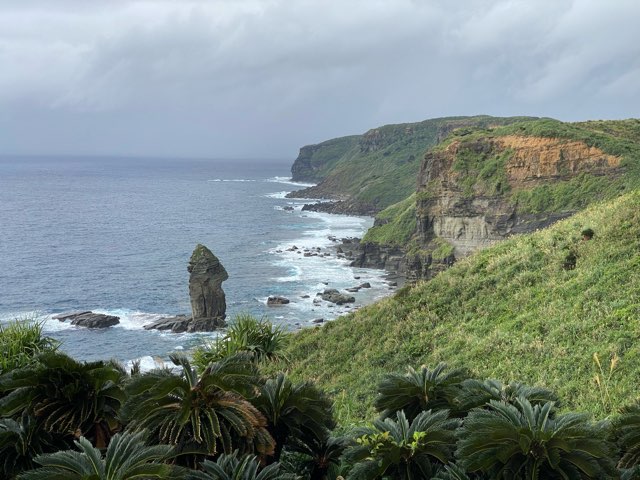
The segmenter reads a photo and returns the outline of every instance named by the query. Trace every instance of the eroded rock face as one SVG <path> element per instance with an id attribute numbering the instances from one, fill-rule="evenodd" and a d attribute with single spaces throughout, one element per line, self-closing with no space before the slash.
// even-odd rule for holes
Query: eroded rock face
<path id="1" fill-rule="evenodd" d="M 215 319 L 224 320 L 226 313 L 226 301 L 224 292 L 221 286 L 224 281 L 228 279 L 228 274 L 216 256 L 205 246 L 198 244 L 193 252 L 188 265 L 189 276 L 189 293 L 191 302 L 193 322 L 200 319 Z M 216 323 L 213 321 L 204 323 Z"/>
<path id="2" fill-rule="evenodd" d="M 553 183 L 567 181 L 583 173 L 598 176 L 605 175 L 614 176 L 620 173 L 620 158 L 605 153 L 582 142 L 559 139 L 510 135 L 470 141 L 454 141 L 446 149 L 427 153 L 421 167 L 418 182 L 417 218 L 418 232 L 422 245 L 427 245 L 436 238 L 444 239 L 454 247 L 456 257 L 464 256 L 477 249 L 485 247 L 512 234 L 528 232 L 545 227 L 575 212 L 570 211 L 535 214 L 523 214 L 511 200 L 511 193 Z M 491 157 L 503 153 L 509 154 L 504 166 L 505 175 L 503 185 L 496 185 L 497 191 L 488 192 L 469 185 L 457 162 L 464 162 L 464 157 L 471 155 Z"/>

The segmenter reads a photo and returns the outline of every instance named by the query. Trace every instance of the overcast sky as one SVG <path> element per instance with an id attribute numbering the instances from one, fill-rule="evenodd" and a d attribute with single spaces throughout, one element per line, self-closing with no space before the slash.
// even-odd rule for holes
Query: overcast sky
<path id="1" fill-rule="evenodd" d="M 360 133 L 378 125 L 454 115 L 537 115 L 569 120 L 640 117 L 640 0 L 166 0 L 144 1 L 108 0 L 0 0 L 0 153 L 39 154 L 114 154 L 143 156 L 294 158 L 300 146 L 343 135 Z"/>

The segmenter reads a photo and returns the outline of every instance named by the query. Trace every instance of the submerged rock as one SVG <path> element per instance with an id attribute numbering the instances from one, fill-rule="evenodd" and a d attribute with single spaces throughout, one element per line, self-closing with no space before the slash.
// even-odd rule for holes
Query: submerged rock
<path id="1" fill-rule="evenodd" d="M 202 318 L 192 319 L 191 317 L 184 315 L 180 315 L 176 316 L 162 318 L 144 326 L 144 330 L 153 330 L 170 331 L 173 333 L 180 333 L 187 332 L 187 333 L 212 331 L 225 326 L 225 321 L 219 317 L 211 318 Z"/>
<path id="2" fill-rule="evenodd" d="M 88 328 L 107 328 L 119 324 L 119 317 L 110 315 L 95 313 L 88 311 L 82 311 L 80 312 L 75 312 L 57 315 L 52 318 L 63 322 L 69 320 L 72 325 L 85 327 Z"/>
<path id="3" fill-rule="evenodd" d="M 334 289 L 325 289 L 321 296 L 322 299 L 328 302 L 337 304 L 338 305 L 342 305 L 346 303 L 351 303 L 355 302 L 355 297 L 342 294 L 338 290 Z"/>
<path id="4" fill-rule="evenodd" d="M 290 303 L 290 300 L 284 297 L 278 296 L 269 296 L 267 300 L 267 305 L 270 306 L 277 306 L 284 305 Z"/>
<path id="5" fill-rule="evenodd" d="M 205 246 L 198 244 L 192 254 L 187 269 L 190 274 L 189 281 L 189 292 L 191 303 L 193 321 L 201 320 L 210 320 L 200 323 L 204 325 L 223 324 L 226 314 L 226 298 L 221 286 L 222 282 L 228 279 L 228 274 L 216 256 Z M 215 322 L 211 319 L 220 319 Z"/>

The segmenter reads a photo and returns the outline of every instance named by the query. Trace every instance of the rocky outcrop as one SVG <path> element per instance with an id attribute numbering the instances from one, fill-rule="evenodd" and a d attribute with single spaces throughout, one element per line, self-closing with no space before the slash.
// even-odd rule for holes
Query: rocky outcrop
<path id="1" fill-rule="evenodd" d="M 351 266 L 363 268 L 371 268 L 384 269 L 403 274 L 407 272 L 406 257 L 406 253 L 404 249 L 398 246 L 393 246 L 381 245 L 373 243 L 361 243 L 358 247 L 354 260 L 351 262 Z"/>
<path id="2" fill-rule="evenodd" d="M 192 316 L 193 320 L 213 318 L 224 320 L 226 313 L 226 301 L 224 292 L 221 286 L 223 281 L 228 280 L 228 274 L 216 256 L 205 246 L 198 244 L 192 254 L 187 269 L 190 274 L 189 281 L 189 292 L 192 310 Z"/>
<path id="3" fill-rule="evenodd" d="M 342 305 L 346 303 L 351 303 L 355 302 L 355 297 L 342 294 L 336 289 L 325 289 L 321 296 L 322 299 L 328 302 L 337 304 L 338 305 Z"/>
<path id="4" fill-rule="evenodd" d="M 302 207 L 302 211 L 312 211 L 335 214 L 366 216 L 373 216 L 381 210 L 374 205 L 368 203 L 350 199 L 351 200 L 342 200 L 326 202 L 322 202 L 311 204 L 306 204 Z"/>
<path id="5" fill-rule="evenodd" d="M 170 331 L 173 333 L 180 333 L 187 332 L 187 333 L 212 331 L 225 326 L 224 320 L 218 317 L 210 318 L 201 318 L 193 319 L 192 317 L 184 315 L 179 315 L 177 316 L 161 318 L 143 327 L 146 330 L 153 330 Z"/>
<path id="6" fill-rule="evenodd" d="M 119 324 L 119 317 L 110 315 L 95 313 L 88 311 L 82 311 L 80 312 L 76 312 L 57 315 L 52 317 L 62 322 L 69 320 L 72 325 L 95 329 L 98 328 L 107 328 Z"/>
<path id="7" fill-rule="evenodd" d="M 417 232 L 422 245 L 426 245 L 435 238 L 443 239 L 454 246 L 456 257 L 463 256 L 479 248 L 485 247 L 512 234 L 526 232 L 545 227 L 574 213 L 571 209 L 557 212 L 522 213 L 513 199 L 513 193 L 541 186 L 569 180 L 582 173 L 598 176 L 605 175 L 614 176 L 620 173 L 620 158 L 612 156 L 581 142 L 550 138 L 510 136 L 482 138 L 470 141 L 458 140 L 452 142 L 446 149 L 427 153 L 421 167 L 418 182 L 417 221 Z M 469 158 L 475 158 L 482 162 L 496 161 L 496 169 L 501 169 L 491 188 L 469 178 L 479 174 L 469 167 Z"/>
<path id="8" fill-rule="evenodd" d="M 285 305 L 290 303 L 290 300 L 284 297 L 278 296 L 269 296 L 267 300 L 267 306 L 278 306 Z"/>

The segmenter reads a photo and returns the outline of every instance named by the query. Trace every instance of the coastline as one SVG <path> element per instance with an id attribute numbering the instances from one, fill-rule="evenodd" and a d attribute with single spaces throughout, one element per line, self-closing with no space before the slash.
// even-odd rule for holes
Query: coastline
<path id="1" fill-rule="evenodd" d="M 256 205 L 261 204 L 262 216 L 273 211 L 273 225 L 286 226 L 277 237 L 264 237 L 264 248 L 257 244 L 250 250 L 258 263 L 272 266 L 254 271 L 254 276 L 265 269 L 274 273 L 252 283 L 261 285 L 249 296 L 244 292 L 239 298 L 234 286 L 224 286 L 228 294 L 228 316 L 248 312 L 258 317 L 265 315 L 292 331 L 328 322 L 392 294 L 395 289 L 393 276 L 384 270 L 351 267 L 352 259 L 337 252 L 341 240 L 362 236 L 374 221 L 371 217 L 328 213 L 303 210 L 303 206 L 320 200 L 285 198 L 295 188 L 306 188 L 308 184 L 293 181 L 288 177 L 234 178 L 216 178 L 199 183 L 204 194 L 209 188 L 220 188 L 225 185 L 245 185 L 248 193 L 257 188 L 265 193 L 254 194 Z M 160 308 L 137 306 L 115 296 L 102 297 L 102 304 L 83 301 L 81 296 L 58 302 L 42 301 L 41 312 L 30 310 L 5 310 L 0 317 L 3 322 L 28 315 L 45 320 L 45 331 L 63 342 L 62 350 L 77 358 L 89 361 L 111 357 L 126 363 L 140 359 L 144 368 L 152 368 L 172 353 L 189 350 L 206 339 L 215 337 L 218 332 L 196 333 L 173 333 L 144 330 L 144 326 L 160 318 L 175 315 L 188 310 L 188 301 L 181 301 L 177 309 L 164 308 L 162 303 L 156 303 Z M 51 318 L 57 314 L 80 309 L 120 317 L 120 324 L 104 329 L 87 329 L 60 322 Z M 324 290 L 333 288 L 355 297 L 355 302 L 341 305 L 330 303 L 320 298 Z M 291 300 L 288 305 L 270 307 L 265 304 L 270 295 L 285 295 Z M 233 278 L 236 284 L 243 284 L 249 271 Z M 362 288 L 355 292 L 345 292 L 368 282 L 372 288 Z M 117 274 L 117 271 L 105 271 L 105 275 Z M 287 250 L 296 245 L 299 252 Z M 280 192 L 277 185 L 285 186 Z"/>

